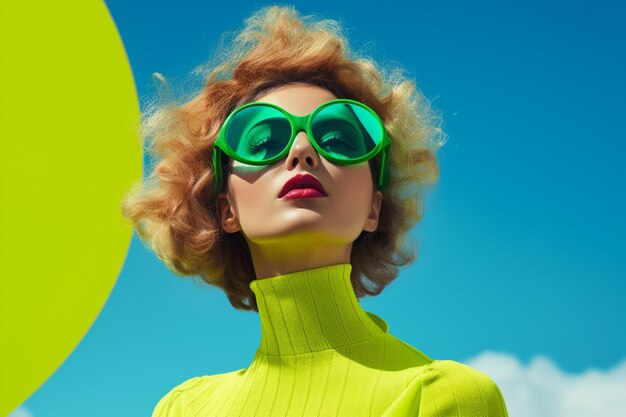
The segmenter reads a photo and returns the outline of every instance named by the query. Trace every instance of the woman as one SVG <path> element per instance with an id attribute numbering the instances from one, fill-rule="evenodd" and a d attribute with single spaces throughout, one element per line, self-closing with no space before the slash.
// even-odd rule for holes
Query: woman
<path id="1" fill-rule="evenodd" d="M 406 234 L 421 218 L 423 186 L 438 179 L 435 151 L 444 143 L 413 83 L 402 78 L 398 70 L 388 76 L 371 61 L 351 53 L 336 21 L 302 18 L 290 7 L 268 7 L 253 15 L 209 74 L 203 89 L 185 104 L 164 106 L 151 113 L 146 122 L 144 136 L 153 138 L 151 151 L 161 160 L 146 185 L 125 199 L 124 214 L 132 220 L 140 236 L 177 275 L 200 275 L 205 282 L 223 289 L 235 309 L 259 311 L 262 337 L 252 363 L 246 368 L 222 374 L 193 377 L 170 390 L 157 404 L 152 417 L 213 416 L 508 416 L 500 390 L 487 375 L 458 362 L 433 359 L 390 334 L 386 321 L 362 309 L 357 298 L 380 293 L 398 275 L 398 267 L 414 261 L 415 254 L 402 246 Z"/>

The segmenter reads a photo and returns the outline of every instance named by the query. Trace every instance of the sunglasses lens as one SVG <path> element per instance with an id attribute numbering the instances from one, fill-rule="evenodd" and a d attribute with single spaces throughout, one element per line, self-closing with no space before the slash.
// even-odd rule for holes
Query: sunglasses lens
<path id="1" fill-rule="evenodd" d="M 288 119 L 278 110 L 269 106 L 258 105 L 245 108 L 235 114 L 226 128 L 225 137 L 227 144 L 239 155 L 247 159 L 261 162 L 272 158 L 279 154 L 287 145 L 291 136 L 291 126 Z"/>
<path id="2" fill-rule="evenodd" d="M 323 108 L 314 118 L 311 129 L 316 143 L 325 151 L 334 157 L 341 160 L 349 160 L 361 157 L 371 152 L 382 139 L 383 135 L 383 128 L 380 122 L 367 108 L 351 103 L 334 103 Z"/>

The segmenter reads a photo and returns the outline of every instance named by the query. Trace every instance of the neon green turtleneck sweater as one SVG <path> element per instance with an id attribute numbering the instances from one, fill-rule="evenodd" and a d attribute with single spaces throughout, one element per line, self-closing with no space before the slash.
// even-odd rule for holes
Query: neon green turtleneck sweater
<path id="1" fill-rule="evenodd" d="M 158 402 L 151 417 L 214 417 L 219 416 L 266 417 L 335 416 L 358 417 L 372 416 L 393 417 L 509 417 L 499 388 L 487 375 L 466 365 L 450 360 L 434 360 L 389 333 L 387 323 L 379 317 L 362 309 L 350 282 L 351 264 L 338 264 L 252 281 L 250 287 L 256 296 L 262 330 L 260 344 L 249 367 L 227 373 L 194 377 L 175 387 Z"/>

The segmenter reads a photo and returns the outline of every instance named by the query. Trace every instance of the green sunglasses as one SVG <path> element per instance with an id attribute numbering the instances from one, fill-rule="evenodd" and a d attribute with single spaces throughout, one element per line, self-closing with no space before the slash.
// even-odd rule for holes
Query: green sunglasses
<path id="1" fill-rule="evenodd" d="M 225 185 L 222 181 L 222 158 L 225 154 L 242 163 L 250 165 L 270 165 L 284 158 L 288 153 L 298 132 L 302 131 L 306 132 L 312 145 L 321 156 L 333 163 L 343 165 L 352 165 L 367 161 L 382 152 L 378 182 L 379 187 L 383 192 L 389 183 L 390 175 L 387 164 L 388 152 L 391 142 L 383 123 L 379 117 L 371 108 L 360 102 L 348 99 L 335 99 L 322 104 L 307 116 L 297 116 L 272 103 L 254 102 L 243 105 L 232 112 L 225 121 L 214 145 L 213 162 L 216 181 L 219 191 L 223 193 Z"/>

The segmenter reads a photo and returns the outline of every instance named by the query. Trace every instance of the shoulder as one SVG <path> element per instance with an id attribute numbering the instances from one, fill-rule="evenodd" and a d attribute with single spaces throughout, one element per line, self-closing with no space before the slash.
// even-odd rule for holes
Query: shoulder
<path id="1" fill-rule="evenodd" d="M 419 416 L 463 416 L 470 415 L 478 417 L 509 417 L 506 408 L 500 389 L 490 377 L 484 373 L 465 364 L 450 360 L 434 360 L 424 369 L 423 382 L 424 394 L 422 398 L 423 403 L 420 408 L 425 413 Z"/>
<path id="2" fill-rule="evenodd" d="M 199 390 L 207 394 L 219 383 L 220 379 L 228 374 L 219 374 L 194 377 L 187 380 L 171 389 L 159 400 L 152 413 L 152 417 L 182 417 L 186 416 L 187 401 L 192 397 L 196 396 Z"/>

